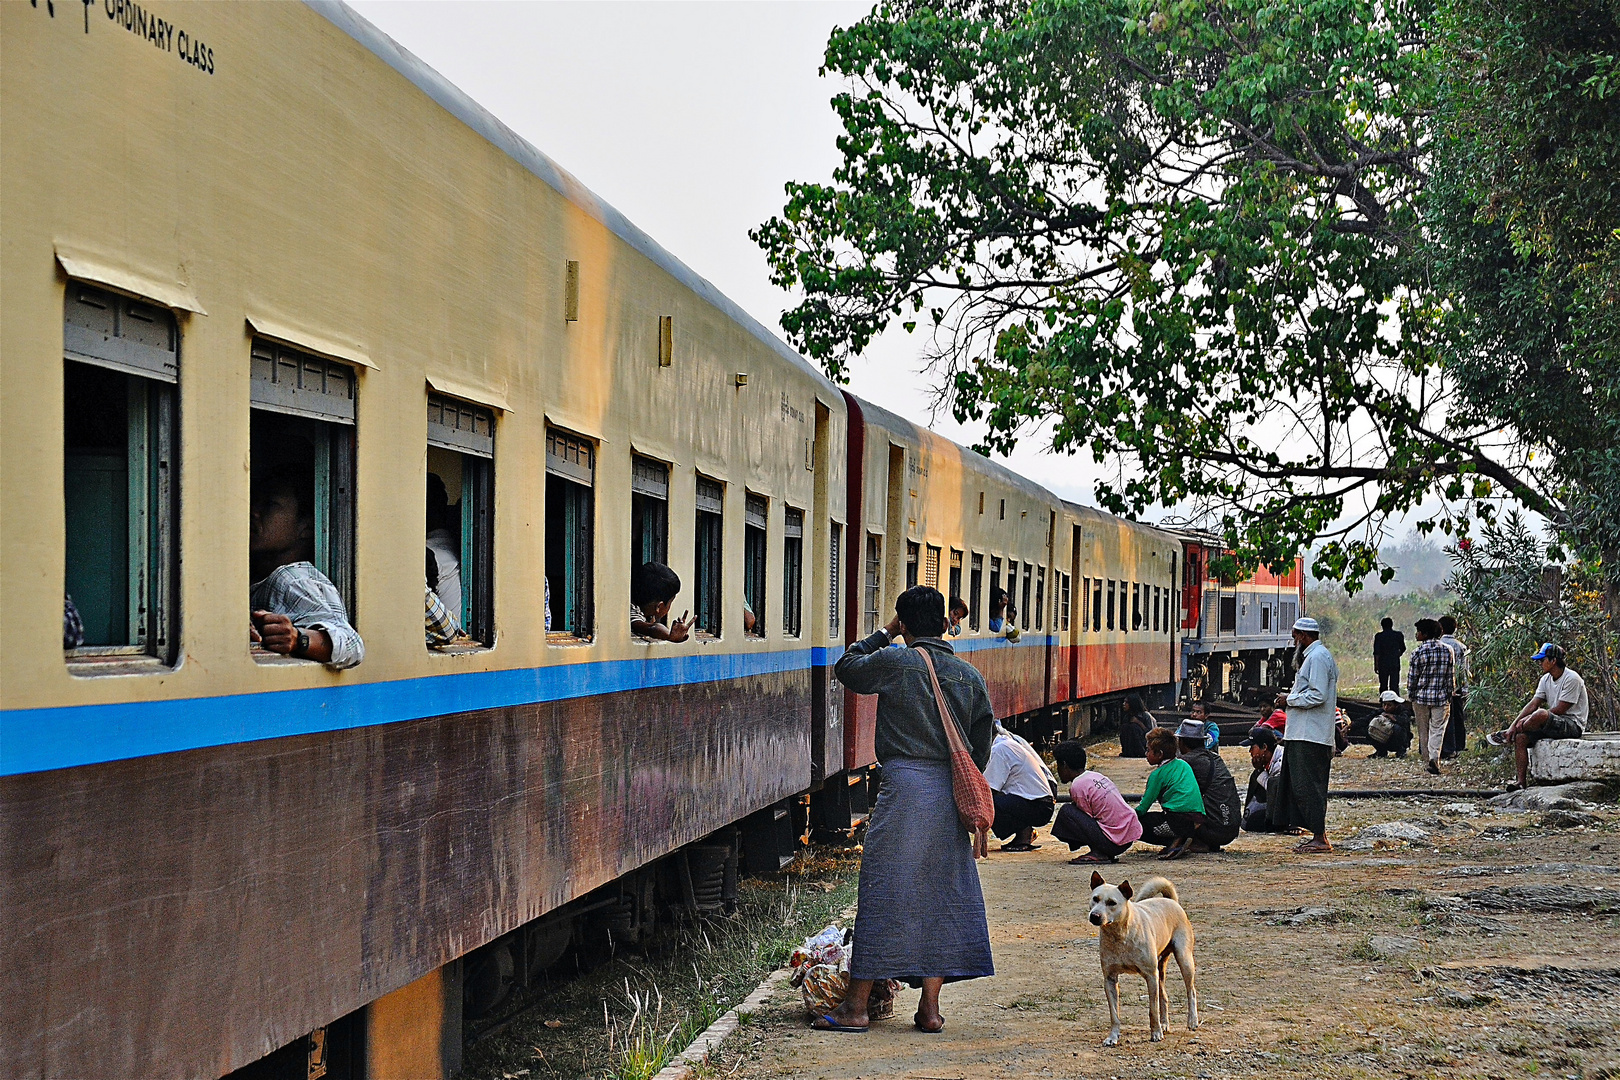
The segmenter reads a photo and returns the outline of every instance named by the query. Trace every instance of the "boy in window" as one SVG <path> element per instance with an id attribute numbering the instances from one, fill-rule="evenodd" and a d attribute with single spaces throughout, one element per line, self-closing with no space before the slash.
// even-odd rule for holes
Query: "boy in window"
<path id="1" fill-rule="evenodd" d="M 650 562 L 639 566 L 632 577 L 632 591 L 630 613 L 630 629 L 633 637 L 678 643 L 687 640 L 690 626 L 689 613 L 685 613 L 671 624 L 666 625 L 671 603 L 680 591 L 680 580 L 677 574 L 665 564 Z"/>
<path id="2" fill-rule="evenodd" d="M 288 463 L 269 469 L 254 478 L 250 519 L 250 568 L 254 583 L 250 592 L 251 638 L 270 652 L 318 661 L 338 670 L 358 665 L 364 659 L 364 643 L 350 623 L 341 598 L 333 583 L 310 562 L 314 552 L 314 496 L 313 469 Z"/>

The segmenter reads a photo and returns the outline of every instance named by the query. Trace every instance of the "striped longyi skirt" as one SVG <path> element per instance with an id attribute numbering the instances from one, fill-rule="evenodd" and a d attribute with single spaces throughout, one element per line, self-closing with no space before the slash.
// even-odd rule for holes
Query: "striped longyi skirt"
<path id="1" fill-rule="evenodd" d="M 939 977 L 952 981 L 994 975 L 983 897 L 969 837 L 959 821 L 952 789 L 950 765 L 945 761 L 896 757 L 884 763 L 879 797 L 868 822 L 861 865 L 851 973 L 857 979 L 900 979 L 915 986 L 925 977 Z"/>

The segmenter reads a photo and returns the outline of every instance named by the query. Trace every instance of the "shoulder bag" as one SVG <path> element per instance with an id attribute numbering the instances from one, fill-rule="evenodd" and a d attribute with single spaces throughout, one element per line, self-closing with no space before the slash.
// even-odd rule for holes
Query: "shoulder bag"
<path id="1" fill-rule="evenodd" d="M 988 834 L 995 815 L 993 796 L 987 780 L 974 761 L 971 751 L 956 722 L 941 688 L 931 656 L 926 648 L 916 648 L 928 669 L 941 721 L 950 750 L 953 793 L 962 825 L 972 833 L 975 859 L 988 855 Z"/>

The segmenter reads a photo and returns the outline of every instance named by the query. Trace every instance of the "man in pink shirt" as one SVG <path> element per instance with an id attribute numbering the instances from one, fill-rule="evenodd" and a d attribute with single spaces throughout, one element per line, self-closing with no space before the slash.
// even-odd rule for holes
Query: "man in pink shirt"
<path id="1" fill-rule="evenodd" d="M 1071 864 L 1091 864 L 1112 863 L 1142 835 L 1142 825 L 1134 810 L 1125 802 L 1114 783 L 1101 773 L 1087 770 L 1087 752 L 1080 740 L 1069 740 L 1059 744 L 1054 753 L 1059 779 L 1069 785 L 1071 801 L 1060 809 L 1051 829 L 1053 838 L 1068 844 L 1070 851 L 1085 847 L 1090 849 L 1070 860 Z"/>

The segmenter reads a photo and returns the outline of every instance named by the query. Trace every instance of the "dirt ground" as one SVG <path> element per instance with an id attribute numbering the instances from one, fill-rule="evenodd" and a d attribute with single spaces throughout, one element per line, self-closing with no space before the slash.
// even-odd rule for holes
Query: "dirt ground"
<path id="1" fill-rule="evenodd" d="M 946 987 L 944 1034 L 924 1036 L 909 1024 L 917 993 L 903 991 L 896 1016 L 860 1036 L 809 1031 L 796 991 L 784 989 L 720 1048 L 702 1073 L 735 1078 L 803 1078 L 1134 1077 L 1310 1076 L 1315 1077 L 1620 1077 L 1620 813 L 1600 807 L 1596 822 L 1560 828 L 1539 812 L 1495 811 L 1478 799 L 1332 800 L 1328 833 L 1341 850 L 1330 856 L 1292 856 L 1293 838 L 1244 835 L 1224 853 L 1161 863 L 1137 848 L 1103 871 L 1110 882 L 1162 874 L 1173 880 L 1195 925 L 1201 1027 L 1187 1031 L 1182 984 L 1171 963 L 1170 1026 L 1162 1043 L 1148 1041 L 1145 984 L 1122 978 L 1123 1036 L 1117 1049 L 1099 1045 L 1108 1031 L 1094 929 L 1085 919 L 1091 869 L 1066 865 L 1068 851 L 1043 833 L 1039 852 L 993 855 L 981 865 L 997 976 Z M 1429 788 L 1482 782 L 1489 764 L 1477 761 L 1436 782 L 1413 760 L 1369 760 L 1367 747 L 1354 747 L 1334 764 L 1334 788 Z M 1126 792 L 1141 791 L 1146 766 L 1099 745 L 1092 760 Z M 1398 821 L 1421 829 L 1421 839 L 1357 837 L 1363 828 Z M 1241 790 L 1249 772 L 1246 750 L 1223 751 Z"/>

